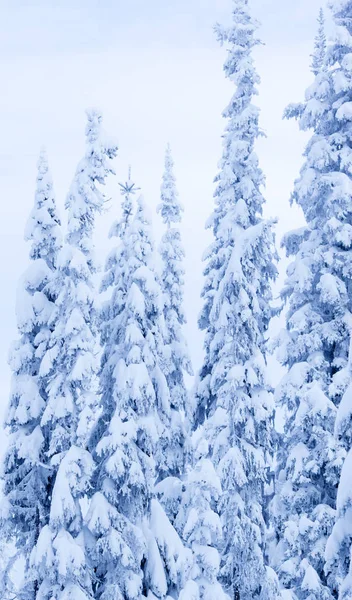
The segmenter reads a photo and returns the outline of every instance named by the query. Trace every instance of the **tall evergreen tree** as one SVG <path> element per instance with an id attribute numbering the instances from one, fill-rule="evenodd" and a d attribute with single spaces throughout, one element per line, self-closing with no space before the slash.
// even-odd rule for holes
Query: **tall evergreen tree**
<path id="1" fill-rule="evenodd" d="M 51 474 L 47 453 L 49 445 L 50 432 L 41 420 L 48 400 L 47 387 L 48 379 L 41 369 L 42 360 L 50 346 L 53 326 L 51 321 L 57 294 L 51 287 L 56 275 L 57 257 L 61 244 L 60 225 L 46 153 L 42 151 L 39 158 L 37 181 L 34 206 L 26 227 L 25 239 L 31 242 L 30 257 L 31 263 L 22 277 L 17 300 L 17 324 L 20 338 L 14 345 L 10 354 L 10 364 L 13 374 L 9 405 L 6 422 L 9 433 L 9 440 L 3 463 L 3 488 L 1 534 L 2 540 L 13 541 L 28 568 L 30 554 L 37 541 L 40 530 L 48 515 L 50 502 L 48 492 L 50 486 Z M 18 593 L 18 598 L 29 600 L 35 597 L 36 587 L 26 581 Z M 3 582 L 7 581 L 8 573 L 4 573 Z M 0 593 L 5 596 L 5 590 Z"/>
<path id="2" fill-rule="evenodd" d="M 273 448 L 273 424 L 274 408 L 272 395 L 266 379 L 265 343 L 271 312 L 271 284 L 276 275 L 274 242 L 271 223 L 264 221 L 262 215 L 264 200 L 261 190 L 264 180 L 254 148 L 255 142 L 261 134 L 258 122 L 260 110 L 251 103 L 260 80 L 253 63 L 252 50 L 259 42 L 256 36 L 257 22 L 249 15 L 248 0 L 233 0 L 232 25 L 228 28 L 217 26 L 216 31 L 221 43 L 227 44 L 228 54 L 224 67 L 225 74 L 236 86 L 236 90 L 223 114 L 227 121 L 223 144 L 223 154 L 216 180 L 215 209 L 208 223 L 213 230 L 214 240 L 206 254 L 206 280 L 203 292 L 204 307 L 198 324 L 205 332 L 205 361 L 201 371 L 197 394 L 198 402 L 197 419 L 205 419 L 204 433 L 207 444 L 206 452 L 214 465 L 221 484 L 221 492 L 217 507 L 223 529 L 223 540 L 218 546 L 221 551 L 220 581 L 231 599 L 275 598 L 277 591 L 275 576 L 266 564 L 265 524 L 264 513 L 266 501 L 264 490 L 271 464 Z"/>
<path id="3" fill-rule="evenodd" d="M 154 258 L 153 246 L 150 235 L 150 224 L 146 216 L 143 201 L 139 199 L 136 215 L 125 231 L 120 242 L 121 249 L 110 256 L 124 257 L 124 261 L 108 259 L 107 272 L 115 271 L 108 277 L 113 293 L 104 314 L 110 317 L 102 366 L 101 379 L 103 416 L 93 437 L 98 465 L 95 477 L 95 491 L 87 517 L 87 524 L 94 541 L 91 546 L 92 559 L 96 572 L 95 598 L 105 600 L 133 600 L 145 597 L 164 600 L 168 593 L 176 594 L 182 585 L 183 563 L 183 547 L 180 539 L 155 496 L 154 488 L 156 473 L 155 455 L 170 412 L 170 397 L 160 358 L 163 343 L 161 291 L 153 264 Z"/>
<path id="4" fill-rule="evenodd" d="M 178 224 L 181 220 L 183 208 L 179 200 L 173 168 L 174 165 L 170 148 L 168 144 L 165 156 L 165 167 L 162 180 L 161 193 L 161 202 L 157 208 L 167 229 L 162 238 L 160 249 L 162 264 L 161 282 L 163 297 L 163 313 L 165 322 L 164 353 L 166 368 L 166 378 L 170 394 L 171 410 L 169 425 L 165 428 L 161 446 L 161 460 L 158 465 L 159 477 L 160 482 L 158 488 L 162 495 L 166 509 L 171 518 L 176 514 L 182 485 L 181 478 L 185 471 L 185 463 L 188 451 L 187 428 L 185 424 L 185 418 L 191 414 L 188 405 L 188 393 L 184 379 L 185 372 L 192 376 L 192 369 L 187 347 L 182 328 L 186 321 L 183 307 L 184 295 L 184 270 L 183 266 L 184 252 L 182 245 L 181 234 Z"/>
<path id="5" fill-rule="evenodd" d="M 36 598 L 42 600 L 86 600 L 92 598 L 92 574 L 86 553 L 86 541 L 80 501 L 88 489 L 93 469 L 93 459 L 85 448 L 89 432 L 96 415 L 97 335 L 95 297 L 93 277 L 96 270 L 93 252 L 92 236 L 96 214 L 101 211 L 105 198 L 97 184 L 103 184 L 112 170 L 110 162 L 117 152 L 116 145 L 106 140 L 101 127 L 102 116 L 97 110 L 87 112 L 88 119 L 86 130 L 86 153 L 77 168 L 66 202 L 68 214 L 68 228 L 66 243 L 59 256 L 57 276 L 53 283 L 57 296 L 55 310 L 50 320 L 53 330 L 49 346 L 41 361 L 41 372 L 50 380 L 46 389 L 48 397 L 40 422 L 50 432 L 47 455 L 50 459 L 51 486 L 48 492 L 50 500 L 50 514 L 40 531 L 38 541 L 32 553 L 32 575 L 39 589 Z"/>
<path id="6" fill-rule="evenodd" d="M 327 52 L 327 62 L 329 69 L 324 81 L 325 101 L 325 110 L 320 122 L 318 132 L 324 132 L 324 140 L 328 153 L 325 158 L 323 171 L 328 184 L 322 199 L 327 219 L 325 227 L 326 240 L 330 242 L 329 252 L 331 275 L 329 289 L 329 299 L 334 308 L 332 324 L 336 339 L 333 343 L 332 383 L 329 390 L 338 407 L 335 429 L 336 438 L 347 452 L 339 481 L 336 505 L 337 509 L 336 520 L 326 548 L 326 571 L 341 600 L 345 600 L 352 596 L 352 516 L 351 455 L 352 441 L 351 430 L 352 408 L 351 394 L 352 368 L 351 315 L 352 304 L 351 293 L 352 261 L 351 257 L 352 239 L 352 179 L 350 161 L 352 135 L 351 131 L 352 79 L 351 51 L 352 45 L 352 0 L 335 0 L 331 5 L 336 30 L 335 37 Z"/>
<path id="7" fill-rule="evenodd" d="M 277 492 L 274 506 L 278 541 L 276 560 L 283 586 L 300 599 L 330 599 L 337 596 L 338 578 L 332 567 L 335 558 L 328 554 L 328 566 L 324 569 L 324 550 L 335 519 L 336 490 L 345 451 L 334 436 L 336 409 L 349 383 L 348 361 L 350 341 L 351 240 L 349 236 L 352 220 L 350 156 L 350 94 L 347 82 L 352 79 L 348 61 L 350 49 L 347 37 L 352 41 L 350 21 L 348 17 L 316 74 L 314 83 L 307 91 L 305 104 L 289 106 L 286 115 L 298 118 L 300 128 L 314 132 L 305 150 L 305 161 L 291 199 L 302 208 L 307 225 L 298 231 L 291 232 L 284 240 L 287 254 L 293 256 L 282 295 L 288 302 L 286 325 L 280 344 L 281 362 L 288 367 L 288 373 L 278 387 L 277 398 L 285 413 L 285 429 L 278 461 Z M 352 17 L 352 2 L 335 13 Z"/>

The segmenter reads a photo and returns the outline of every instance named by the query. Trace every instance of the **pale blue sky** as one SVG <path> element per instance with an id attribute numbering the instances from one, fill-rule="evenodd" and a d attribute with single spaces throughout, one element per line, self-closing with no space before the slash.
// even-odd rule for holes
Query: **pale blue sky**
<path id="1" fill-rule="evenodd" d="M 2 0 L 2 21 L 0 26 L 1 36 L 0 48 L 15 55 L 28 54 L 40 56 L 49 53 L 70 53 L 84 50 L 93 51 L 109 48 L 113 49 L 133 40 L 133 47 L 142 47 L 163 44 L 176 47 L 187 47 L 202 44 L 211 45 L 211 27 L 215 20 L 226 19 L 229 13 L 229 0 L 152 0 L 148 2 L 144 0 L 130 0 L 123 2 L 119 0 L 62 0 L 58 3 L 49 0 L 39 0 L 35 2 L 26 0 Z M 319 3 L 314 0 L 295 0 L 295 2 L 272 0 L 253 0 L 253 6 L 256 14 L 263 23 L 263 31 L 275 33 L 276 43 L 309 39 L 311 35 L 311 20 L 315 18 Z"/>
<path id="2" fill-rule="evenodd" d="M 0 414 L 7 401 L 10 375 L 7 365 L 8 346 L 16 335 L 14 308 L 17 283 L 27 261 L 27 249 L 23 241 L 23 228 L 33 201 L 36 159 L 41 145 L 47 145 L 58 201 L 61 206 L 83 149 L 84 109 L 95 104 L 103 110 L 107 131 L 118 138 L 120 150 L 116 163 L 117 179 L 109 184 L 109 193 L 115 198 L 111 212 L 99 220 L 96 239 L 98 255 L 103 259 L 108 246 L 106 236 L 110 220 L 116 215 L 118 195 L 117 182 L 125 179 L 128 163 L 153 212 L 158 201 L 164 149 L 167 140 L 172 145 L 180 195 L 185 207 L 183 231 L 187 257 L 186 305 L 189 322 L 189 336 L 192 355 L 197 367 L 201 357 L 202 338 L 197 329 L 196 319 L 200 308 L 199 296 L 202 283 L 200 258 L 210 238 L 204 231 L 204 223 L 212 208 L 213 181 L 221 151 L 222 112 L 233 91 L 221 72 L 225 51 L 218 47 L 211 28 L 216 21 L 226 22 L 230 16 L 231 0 L 95 0 L 39 0 L 0 0 L 0 76 L 2 83 L 0 99 L 0 189 L 1 199 L 0 232 L 1 271 Z M 262 167 L 267 175 L 267 214 L 279 216 L 278 235 L 301 222 L 299 212 L 289 208 L 290 191 L 301 164 L 301 156 L 306 138 L 293 123 L 282 122 L 281 116 L 286 103 L 301 100 L 311 79 L 309 64 L 320 0 L 252 0 L 253 13 L 262 23 L 260 34 L 265 44 L 256 53 L 257 64 L 262 80 L 258 102 L 262 109 L 262 125 L 268 136 L 258 147 Z M 160 236 L 160 222 L 154 217 L 155 237 Z"/>

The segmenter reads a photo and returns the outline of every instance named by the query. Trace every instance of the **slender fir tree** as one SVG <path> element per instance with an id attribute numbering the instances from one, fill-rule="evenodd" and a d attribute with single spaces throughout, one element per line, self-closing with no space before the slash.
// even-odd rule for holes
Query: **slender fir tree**
<path id="1" fill-rule="evenodd" d="M 103 416 L 93 437 L 98 466 L 95 476 L 95 491 L 87 517 L 87 525 L 94 541 L 91 546 L 91 554 L 96 573 L 95 598 L 104 600 L 113 599 L 134 600 L 143 597 L 163 599 L 170 593 L 177 594 L 183 583 L 184 559 L 183 544 L 155 496 L 154 488 L 156 473 L 155 457 L 170 411 L 170 396 L 160 357 L 164 341 L 163 336 L 161 291 L 153 264 L 154 254 L 150 234 L 150 224 L 146 216 L 143 203 L 140 198 L 134 220 L 123 231 L 119 250 L 113 252 L 107 264 L 108 282 L 112 289 L 111 299 L 105 309 L 105 317 L 111 316 L 106 329 L 105 349 L 102 364 L 101 379 Z M 113 227 L 112 231 L 121 232 L 121 226 Z"/>
<path id="2" fill-rule="evenodd" d="M 170 418 L 161 441 L 160 461 L 158 461 L 159 482 L 158 489 L 169 516 L 173 519 L 177 513 L 182 485 L 181 480 L 185 472 L 188 449 L 188 438 L 186 420 L 190 413 L 188 405 L 188 394 L 184 378 L 185 373 L 192 375 L 192 369 L 186 342 L 182 329 L 186 321 L 183 307 L 184 295 L 184 270 L 183 265 L 184 253 L 179 226 L 182 216 L 183 208 L 179 200 L 173 168 L 174 165 L 170 148 L 168 144 L 165 156 L 165 167 L 162 180 L 161 193 L 161 202 L 157 208 L 167 229 L 162 238 L 160 249 L 162 264 L 161 282 L 163 297 L 163 312 L 165 324 L 164 347 L 164 364 L 166 364 L 166 378 L 170 394 L 171 410 Z"/>
<path id="3" fill-rule="evenodd" d="M 277 492 L 274 504 L 278 543 L 276 561 L 283 586 L 299 599 L 330 599 L 337 596 L 338 578 L 331 565 L 336 557 L 328 556 L 328 566 L 324 569 L 324 551 L 335 520 L 336 490 L 345 451 L 334 436 L 336 409 L 348 384 L 348 360 L 350 340 L 349 312 L 350 308 L 350 241 L 347 233 L 351 228 L 352 209 L 349 164 L 349 93 L 344 82 L 349 71 L 345 58 L 349 51 L 340 29 L 336 43 L 327 52 L 327 56 L 316 65 L 314 84 L 307 90 L 305 104 L 289 106 L 286 115 L 298 118 L 301 129 L 313 131 L 305 152 L 305 161 L 295 185 L 292 200 L 302 208 L 307 225 L 298 231 L 292 232 L 285 237 L 284 244 L 288 255 L 294 256 L 287 272 L 287 280 L 282 294 L 288 303 L 285 331 L 280 342 L 280 359 L 289 370 L 277 390 L 277 399 L 283 408 L 285 416 L 285 430 L 278 459 Z M 323 55 L 325 40 L 320 27 L 315 49 L 324 40 L 318 55 Z M 351 2 L 348 10 L 352 17 Z"/>
<path id="4" fill-rule="evenodd" d="M 328 152 L 324 160 L 324 167 L 319 166 L 327 181 L 321 203 L 320 210 L 326 214 L 325 237 L 327 246 L 329 243 L 330 275 L 328 298 L 333 307 L 330 328 L 335 332 L 335 339 L 330 338 L 332 365 L 332 382 L 330 388 L 330 393 L 338 407 L 335 429 L 336 438 L 348 453 L 342 469 L 338 487 L 336 520 L 326 548 L 326 571 L 334 588 L 338 590 L 339 600 L 346 600 L 352 596 L 352 516 L 351 455 L 352 441 L 351 430 L 352 410 L 351 391 L 352 387 L 351 294 L 352 262 L 351 258 L 352 238 L 352 179 L 349 157 L 351 150 L 352 67 L 351 62 L 352 34 L 352 0 L 333 1 L 331 5 L 336 30 L 335 37 L 327 53 L 328 72 L 323 83 L 325 87 L 325 112 L 320 122 L 318 132 L 324 134 L 323 140 Z"/>
<path id="5" fill-rule="evenodd" d="M 31 263 L 21 280 L 17 302 L 17 325 L 21 337 L 14 345 L 10 354 L 10 365 L 13 372 L 10 400 L 6 422 L 9 433 L 9 440 L 3 463 L 3 488 L 1 534 L 2 540 L 14 542 L 28 570 L 30 554 L 37 541 L 40 530 L 48 517 L 50 500 L 48 494 L 51 479 L 50 462 L 47 455 L 49 444 L 50 432 L 41 421 L 48 400 L 47 387 L 48 379 L 41 369 L 42 360 L 50 346 L 53 329 L 51 321 L 57 294 L 52 288 L 52 283 L 56 276 L 57 257 L 61 244 L 60 225 L 46 153 L 42 150 L 38 164 L 37 183 L 34 206 L 26 227 L 25 240 L 31 242 L 30 257 Z M 26 580 L 16 596 L 23 600 L 35 598 L 36 589 L 32 582 Z M 8 585 L 6 590 L 1 590 L 3 597 L 12 597 Z M 2 582 L 11 584 L 9 569 Z M 12 565 L 17 557 L 10 558 Z"/>
<path id="6" fill-rule="evenodd" d="M 327 42 L 326 43 L 325 21 L 324 12 L 322 7 L 319 12 L 319 15 L 317 20 L 318 24 L 318 29 L 315 41 L 313 54 L 311 56 L 312 60 L 311 65 L 311 69 L 314 75 L 318 75 L 323 68 L 325 62 Z"/>
<path id="7" fill-rule="evenodd" d="M 104 389 L 112 389 L 114 381 L 105 363 L 111 362 L 115 352 L 116 342 L 120 328 L 120 317 L 125 305 L 128 281 L 128 234 L 134 212 L 133 197 L 138 189 L 131 178 L 131 168 L 129 168 L 128 180 L 123 184 L 119 184 L 123 198 L 121 209 L 121 217 L 112 224 L 109 233 L 109 238 L 118 238 L 118 244 L 111 250 L 106 261 L 105 269 L 100 288 L 101 293 L 111 292 L 109 299 L 103 303 L 100 315 L 101 341 L 103 352 L 100 372 L 103 391 L 102 412 L 90 436 L 89 447 L 94 451 L 106 429 L 106 424 L 112 419 L 115 405 L 107 400 L 112 398 L 111 393 L 104 395 Z M 107 377 L 103 376 L 107 368 Z"/>
<path id="8" fill-rule="evenodd" d="M 87 491 L 93 471 L 93 459 L 85 448 L 90 429 L 96 417 L 97 396 L 95 383 L 97 368 L 97 335 L 95 297 L 93 277 L 96 270 L 93 252 L 92 236 L 96 214 L 101 211 L 105 198 L 97 184 L 103 184 L 112 170 L 110 162 L 117 152 L 116 145 L 107 141 L 101 126 L 102 116 L 97 110 L 87 112 L 88 120 L 86 130 L 86 153 L 77 168 L 66 202 L 68 214 L 68 231 L 65 245 L 59 255 L 57 277 L 53 283 L 57 296 L 55 310 L 50 320 L 53 330 L 49 347 L 41 362 L 41 372 L 50 379 L 46 389 L 48 398 L 40 423 L 49 430 L 50 434 L 47 452 L 50 462 L 51 487 L 48 491 L 50 500 L 50 513 L 47 522 L 42 526 L 36 546 L 32 553 L 32 575 L 39 589 L 36 598 L 42 600 L 87 600 L 92 598 L 92 582 L 94 576 L 89 564 L 86 547 L 86 538 L 82 516 L 81 500 Z"/>
<path id="9" fill-rule="evenodd" d="M 231 599 L 276 598 L 278 594 L 275 575 L 266 564 L 266 526 L 264 516 L 266 501 L 264 490 L 272 462 L 274 405 L 271 391 L 266 380 L 265 342 L 270 318 L 271 284 L 276 275 L 274 242 L 272 224 L 263 220 L 262 215 L 264 200 L 261 189 L 265 181 L 254 148 L 255 142 L 262 133 L 259 127 L 259 110 L 252 102 L 260 80 L 253 63 L 252 50 L 259 42 L 256 36 L 257 22 L 249 15 L 248 0 L 233 0 L 232 25 L 228 28 L 216 27 L 218 39 L 228 47 L 228 56 L 224 66 L 225 75 L 237 86 L 235 92 L 223 115 L 227 119 L 220 170 L 216 178 L 215 209 L 208 223 L 213 230 L 214 240 L 206 254 L 205 283 L 203 293 L 204 307 L 198 324 L 205 332 L 205 361 L 201 371 L 197 394 L 198 403 L 197 420 L 205 419 L 204 434 L 206 441 L 206 454 L 214 464 L 222 488 L 216 508 L 221 520 L 223 537 L 216 545 L 221 552 L 219 579 Z"/>

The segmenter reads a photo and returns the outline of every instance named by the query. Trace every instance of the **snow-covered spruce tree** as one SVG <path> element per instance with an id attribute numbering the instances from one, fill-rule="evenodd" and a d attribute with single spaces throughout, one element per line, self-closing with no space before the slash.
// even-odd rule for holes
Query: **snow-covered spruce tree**
<path id="1" fill-rule="evenodd" d="M 41 363 L 40 372 L 50 379 L 46 389 L 48 398 L 41 419 L 41 425 L 50 431 L 47 455 L 50 459 L 50 512 L 48 520 L 41 529 L 37 543 L 32 553 L 32 575 L 38 587 L 36 598 L 42 600 L 86 600 L 92 598 L 92 580 L 94 576 L 89 564 L 86 549 L 86 540 L 80 502 L 87 490 L 93 470 L 93 459 L 85 447 L 90 430 L 96 416 L 96 406 L 97 338 L 95 296 L 93 277 L 95 270 L 92 237 L 96 213 L 102 211 L 104 196 L 97 184 L 103 184 L 112 170 L 110 161 L 117 153 L 116 145 L 106 139 L 101 128 L 102 116 L 97 110 L 87 112 L 88 119 L 86 130 L 86 153 L 77 168 L 66 202 L 68 214 L 68 229 L 65 245 L 58 256 L 58 273 L 54 282 L 57 295 L 55 311 L 50 321 L 53 327 L 49 348 L 44 355 Z"/>
<path id="2" fill-rule="evenodd" d="M 274 506 L 278 545 L 275 559 L 283 586 L 297 599 L 327 599 L 336 597 L 339 577 L 334 568 L 335 561 L 340 561 L 335 543 L 328 542 L 327 565 L 324 570 L 324 555 L 327 539 L 331 532 L 335 517 L 336 491 L 345 451 L 333 434 L 336 410 L 351 378 L 348 362 L 351 325 L 350 313 L 352 216 L 350 154 L 350 88 L 351 74 L 349 62 L 352 45 L 351 28 L 352 2 L 340 10 L 347 15 L 345 26 L 339 29 L 337 41 L 327 51 L 327 56 L 306 94 L 305 104 L 289 106 L 286 116 L 297 117 L 302 130 L 312 130 L 313 134 L 306 148 L 304 164 L 291 199 L 302 208 L 307 226 L 287 235 L 284 242 L 288 255 L 295 257 L 287 272 L 287 280 L 282 294 L 288 303 L 285 331 L 281 340 L 279 357 L 289 370 L 277 390 L 277 399 L 285 411 L 285 428 L 278 460 L 277 491 Z M 346 544 L 340 539 L 343 558 L 340 563 L 341 571 L 346 569 Z M 319 32 L 315 49 L 324 38 Z"/>
<path id="3" fill-rule="evenodd" d="M 221 494 L 216 508 L 221 519 L 223 535 L 222 543 L 216 545 L 221 548 L 220 581 L 231 599 L 275 598 L 278 593 L 275 575 L 266 564 L 266 526 L 264 516 L 266 501 L 264 490 L 272 463 L 274 405 L 271 391 L 266 379 L 265 341 L 270 317 L 271 284 L 276 275 L 274 241 L 271 223 L 263 220 L 262 215 L 264 200 L 261 189 L 265 180 L 253 147 L 261 133 L 258 122 L 260 110 L 251 103 L 260 79 L 253 64 L 252 50 L 259 43 L 256 35 L 257 23 L 250 15 L 247 0 L 233 0 L 232 26 L 227 29 L 217 26 L 218 39 L 228 47 L 228 56 L 224 66 L 225 74 L 237 87 L 224 114 L 227 121 L 223 144 L 223 153 L 215 193 L 216 207 L 207 225 L 213 229 L 214 240 L 206 254 L 204 305 L 199 322 L 201 329 L 205 330 L 205 360 L 200 376 L 197 394 L 198 405 L 197 416 L 199 420 L 205 417 L 204 434 L 207 444 L 206 452 L 214 465 L 221 484 Z"/>
<path id="4" fill-rule="evenodd" d="M 121 217 L 113 222 L 109 232 L 109 238 L 118 238 L 118 244 L 112 249 L 107 258 L 100 289 L 101 293 L 110 292 L 108 300 L 103 303 L 100 314 L 101 344 L 103 348 L 100 375 L 104 374 L 106 363 L 110 361 L 115 349 L 117 337 L 120 333 L 120 315 L 124 308 L 127 293 L 128 277 L 128 233 L 134 211 L 133 197 L 138 189 L 131 179 L 131 169 L 129 168 L 128 180 L 123 184 L 119 184 L 123 198 L 121 205 Z M 108 398 L 112 398 L 111 394 L 103 397 L 101 414 L 91 433 L 88 446 L 93 452 L 105 432 L 107 423 L 111 420 L 115 409 L 114 403 L 107 402 Z M 100 378 L 104 381 L 101 387 L 107 389 L 112 388 L 115 383 L 109 372 L 109 384 L 105 376 Z"/>
<path id="5" fill-rule="evenodd" d="M 13 374 L 9 405 L 6 422 L 9 433 L 8 447 L 5 453 L 2 474 L 4 496 L 1 501 L 1 539 L 13 542 L 28 568 L 30 554 L 37 540 L 41 528 L 47 519 L 49 510 L 50 469 L 47 455 L 50 431 L 40 422 L 47 402 L 47 376 L 41 372 L 41 362 L 51 343 L 52 327 L 51 319 L 57 294 L 51 285 L 56 269 L 57 255 L 61 245 L 61 231 L 46 153 L 42 151 L 39 158 L 37 181 L 34 206 L 26 227 L 25 239 L 31 242 L 30 257 L 31 263 L 22 277 L 18 293 L 17 306 L 17 325 L 21 337 L 14 345 L 10 354 L 10 364 Z M 27 581 L 17 595 L 22 599 L 33 599 L 36 588 Z M 8 589 L 1 597 L 13 596 Z M 3 581 L 7 581 L 6 576 L 10 573 L 4 573 Z"/>
<path id="6" fill-rule="evenodd" d="M 329 332 L 334 331 L 334 337 L 330 334 L 331 359 L 332 358 L 330 395 L 338 406 L 335 433 L 337 439 L 348 453 L 342 469 L 338 487 L 336 507 L 337 509 L 336 520 L 326 548 L 326 571 L 338 594 L 340 600 L 346 600 L 352 596 L 352 491 L 351 479 L 352 441 L 351 431 L 352 409 L 352 339 L 351 335 L 352 327 L 351 315 L 352 265 L 351 253 L 352 243 L 352 185 L 351 152 L 352 133 L 351 128 L 352 110 L 352 1 L 341 0 L 330 3 L 336 28 L 335 37 L 327 53 L 327 62 L 329 69 L 324 81 L 324 114 L 316 130 L 320 135 L 326 149 L 318 167 L 325 183 L 319 213 L 323 213 L 326 219 L 325 232 L 326 246 L 329 242 L 329 254 L 328 273 L 330 278 L 327 295 L 331 306 L 330 315 Z"/>
<path id="7" fill-rule="evenodd" d="M 160 249 L 162 264 L 161 284 L 163 295 L 163 311 L 165 323 L 164 350 L 166 369 L 166 378 L 170 394 L 171 409 L 170 422 L 161 441 L 161 461 L 158 465 L 158 471 L 159 481 L 158 490 L 161 494 L 167 511 L 171 518 L 176 515 L 182 486 L 180 478 L 185 473 L 185 463 L 188 453 L 187 430 L 184 419 L 184 415 L 189 416 L 188 395 L 184 379 L 185 372 L 192 376 L 192 369 L 186 342 L 182 329 L 186 321 L 183 307 L 184 293 L 184 270 L 183 266 L 184 252 L 182 245 L 180 230 L 178 224 L 181 220 L 183 208 L 179 200 L 173 168 L 173 161 L 169 144 L 165 156 L 165 167 L 162 180 L 161 193 L 161 202 L 157 208 L 167 229 L 162 238 Z"/>
<path id="8" fill-rule="evenodd" d="M 116 269 L 109 279 L 112 290 L 109 312 L 106 308 L 104 316 L 112 318 L 107 329 L 101 375 L 102 405 L 103 415 L 93 435 L 98 466 L 95 475 L 95 490 L 86 521 L 92 536 L 91 554 L 95 569 L 95 598 L 105 600 L 135 600 L 145 597 L 164 600 L 169 593 L 176 598 L 183 581 L 184 555 L 182 542 L 155 496 L 154 487 L 156 475 L 155 457 L 159 452 L 160 439 L 170 415 L 170 397 L 162 363 L 163 330 L 161 291 L 154 267 L 154 255 L 150 232 L 150 224 L 146 216 L 143 201 L 139 199 L 135 217 L 124 233 L 121 242 L 122 250 L 115 255 L 124 257 L 123 263 L 115 262 Z M 108 271 L 112 271 L 113 263 L 109 260 L 107 266 Z"/>
<path id="9" fill-rule="evenodd" d="M 121 205 L 121 217 L 113 222 L 109 232 L 109 238 L 118 238 L 118 244 L 112 249 L 107 258 L 105 266 L 105 272 L 102 279 L 100 292 L 104 293 L 111 290 L 111 295 L 103 304 L 101 311 L 101 342 L 104 350 L 102 360 L 102 369 L 114 350 L 116 337 L 119 329 L 119 322 L 120 314 L 125 305 L 128 264 L 127 254 L 128 250 L 128 233 L 134 211 L 133 197 L 138 189 L 131 178 L 131 168 L 129 167 L 128 180 L 123 184 L 119 184 L 123 199 Z M 94 449 L 106 427 L 106 422 L 110 420 L 112 414 L 109 407 L 103 402 L 103 411 L 90 439 L 90 444 Z M 108 413 L 103 412 L 108 408 Z"/>

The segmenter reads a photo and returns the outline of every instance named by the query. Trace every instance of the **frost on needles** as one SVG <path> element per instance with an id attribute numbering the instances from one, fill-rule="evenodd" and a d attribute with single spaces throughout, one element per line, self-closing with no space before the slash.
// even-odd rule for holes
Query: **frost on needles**
<path id="1" fill-rule="evenodd" d="M 170 395 L 163 367 L 163 350 L 164 342 L 162 296 L 154 264 L 154 252 L 148 217 L 141 197 L 133 221 L 127 220 L 117 248 L 112 251 L 108 260 L 105 284 L 112 288 L 111 298 L 104 307 L 103 316 L 105 320 L 105 348 L 101 370 L 102 416 L 93 437 L 96 444 L 94 451 L 98 465 L 95 475 L 95 490 L 86 519 L 87 526 L 92 536 L 91 554 L 96 576 L 94 597 L 105 600 L 163 599 L 169 594 L 177 594 L 183 583 L 187 554 L 179 537 L 158 501 L 155 492 L 156 468 L 160 461 L 160 443 L 170 420 Z M 122 231 L 118 222 L 112 229 L 112 233 Z"/>
<path id="2" fill-rule="evenodd" d="M 179 224 L 182 218 L 183 208 L 178 195 L 173 169 L 174 165 L 169 144 L 165 154 L 165 165 L 161 188 L 161 201 L 157 208 L 167 228 L 162 238 L 159 250 L 162 258 L 161 288 L 163 301 L 164 337 L 164 363 L 166 370 L 166 378 L 170 395 L 170 414 L 169 427 L 165 430 L 161 442 L 160 463 L 158 467 L 158 483 L 157 488 L 170 518 L 174 519 L 177 513 L 179 504 L 183 478 L 185 473 L 188 455 L 189 419 L 191 415 L 189 395 L 185 382 L 185 374 L 193 374 L 186 341 L 183 332 L 183 327 L 186 322 L 183 305 L 184 299 L 184 269 L 183 265 L 184 255 Z"/>

